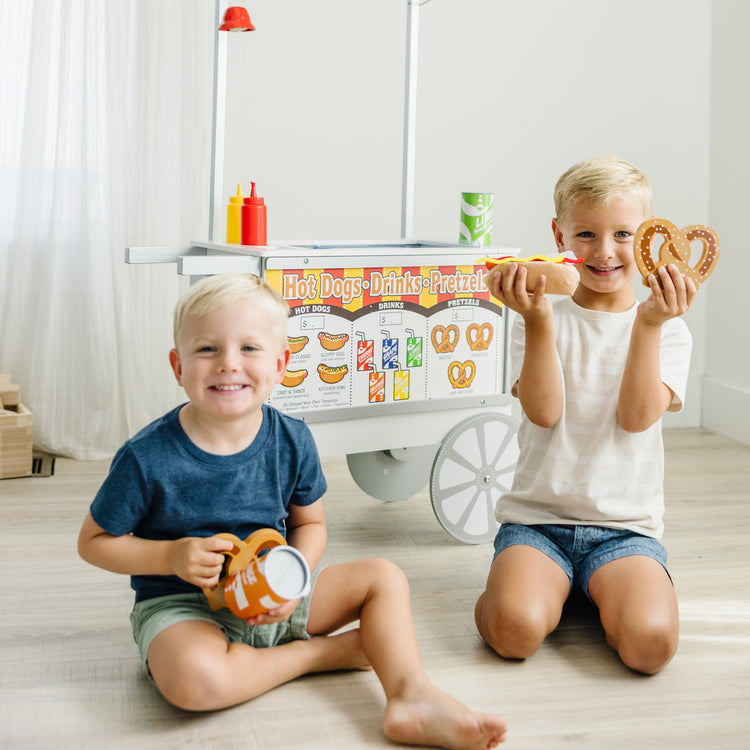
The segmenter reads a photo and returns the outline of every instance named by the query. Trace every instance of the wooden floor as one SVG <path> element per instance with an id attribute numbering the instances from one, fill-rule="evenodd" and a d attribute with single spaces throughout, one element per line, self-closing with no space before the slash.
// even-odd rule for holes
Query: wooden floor
<path id="1" fill-rule="evenodd" d="M 701 430 L 667 431 L 667 532 L 664 539 L 681 604 L 681 644 L 674 661 L 659 675 L 648 678 L 627 671 L 604 641 L 594 612 L 579 605 L 567 611 L 562 623 L 537 654 L 523 663 L 502 661 L 486 648 L 474 629 L 472 610 L 490 565 L 491 545 L 466 546 L 446 534 L 433 515 L 427 490 L 402 502 L 384 503 L 361 493 L 349 475 L 344 457 L 324 460 L 330 488 L 327 500 L 329 544 L 324 561 L 330 563 L 370 556 L 388 556 L 406 570 L 412 585 L 413 612 L 426 669 L 436 683 L 475 709 L 505 714 L 510 730 L 506 747 L 522 749 L 589 748 L 655 748 L 750 748 L 750 448 Z M 167 705 L 142 676 L 127 620 L 132 598 L 127 579 L 88 566 L 76 556 L 76 539 L 80 522 L 109 462 L 82 463 L 58 459 L 54 476 L 0 481 L 0 613 L 0 748 L 245 748 L 249 749 L 392 748 L 380 731 L 383 696 L 373 673 L 343 673 L 307 676 L 242 706 L 212 715 L 189 715 Z"/>

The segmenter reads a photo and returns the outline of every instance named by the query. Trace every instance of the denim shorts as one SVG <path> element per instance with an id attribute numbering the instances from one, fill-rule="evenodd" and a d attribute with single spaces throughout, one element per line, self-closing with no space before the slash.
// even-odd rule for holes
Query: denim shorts
<path id="1" fill-rule="evenodd" d="M 295 640 L 308 640 L 312 636 L 306 631 L 312 593 L 302 598 L 289 619 L 283 622 L 259 625 L 250 625 L 243 619 L 237 617 L 228 609 L 212 610 L 204 593 L 189 593 L 163 596 L 150 599 L 137 603 L 131 613 L 130 618 L 133 636 L 139 650 L 143 667 L 149 673 L 147 662 L 148 651 L 151 643 L 157 634 L 169 626 L 183 621 L 196 620 L 208 622 L 215 625 L 223 632 L 229 643 L 240 642 L 256 648 L 268 648 Z"/>
<path id="2" fill-rule="evenodd" d="M 666 572 L 667 552 L 658 540 L 627 530 L 581 525 L 538 525 L 502 524 L 494 540 L 495 558 L 502 550 L 515 545 L 526 545 L 542 551 L 562 568 L 569 578 L 571 589 L 579 590 L 590 600 L 588 586 L 591 575 L 604 564 L 623 557 L 641 555 L 654 559 L 660 563 Z"/>

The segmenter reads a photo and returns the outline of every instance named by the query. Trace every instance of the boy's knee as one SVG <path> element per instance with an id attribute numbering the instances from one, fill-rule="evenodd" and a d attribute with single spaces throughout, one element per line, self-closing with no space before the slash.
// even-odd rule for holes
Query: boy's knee
<path id="1" fill-rule="evenodd" d="M 177 707 L 187 711 L 199 712 L 213 710 L 225 704 L 225 688 L 219 665 L 206 654 L 193 654 L 189 655 L 166 674 L 153 676 L 159 690 L 166 700 Z"/>
<path id="2" fill-rule="evenodd" d="M 623 662 L 631 669 L 646 674 L 654 674 L 660 671 L 672 658 L 677 650 L 678 642 L 678 627 L 668 620 L 659 619 L 642 624 L 631 632 L 623 634 L 618 644 L 618 652 Z"/>
<path id="3" fill-rule="evenodd" d="M 475 620 L 479 632 L 491 648 L 504 658 L 513 659 L 524 659 L 535 653 L 549 632 L 547 620 L 543 612 L 537 609 L 521 610 L 509 607 L 486 606 L 484 593 L 478 601 L 475 610 Z"/>
<path id="4" fill-rule="evenodd" d="M 390 560 L 383 558 L 374 558 L 369 561 L 372 577 L 378 584 L 386 586 L 392 589 L 402 589 L 408 593 L 409 589 L 409 584 L 407 576 L 402 569 Z"/>

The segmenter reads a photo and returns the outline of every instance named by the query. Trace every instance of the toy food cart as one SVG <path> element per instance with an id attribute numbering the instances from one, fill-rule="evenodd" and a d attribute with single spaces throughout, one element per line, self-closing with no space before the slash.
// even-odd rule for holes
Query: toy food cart
<path id="1" fill-rule="evenodd" d="M 485 267 L 475 262 L 481 254 L 501 255 L 516 254 L 515 250 L 403 240 L 392 242 L 294 242 L 258 247 L 200 241 L 183 248 L 127 248 L 127 263 L 176 262 L 178 273 L 194 277 L 226 272 L 253 273 L 262 277 L 290 303 L 288 338 L 292 353 L 287 373 L 267 402 L 309 424 L 321 456 L 346 454 L 349 471 L 360 488 L 377 499 L 392 501 L 408 498 L 429 484 L 431 503 L 439 523 L 454 538 L 470 544 L 491 541 L 497 530 L 493 507 L 498 495 L 508 489 L 517 458 L 516 423 L 510 416 L 507 374 L 508 312 L 492 301 L 484 284 Z"/>

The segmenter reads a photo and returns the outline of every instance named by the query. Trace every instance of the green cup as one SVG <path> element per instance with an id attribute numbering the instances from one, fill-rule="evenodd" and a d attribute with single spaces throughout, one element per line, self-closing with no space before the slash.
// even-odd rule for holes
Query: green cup
<path id="1" fill-rule="evenodd" d="M 494 193 L 462 192 L 461 197 L 460 229 L 459 234 L 459 244 L 478 246 L 484 246 L 491 245 L 494 208 Z"/>

